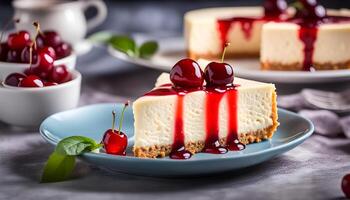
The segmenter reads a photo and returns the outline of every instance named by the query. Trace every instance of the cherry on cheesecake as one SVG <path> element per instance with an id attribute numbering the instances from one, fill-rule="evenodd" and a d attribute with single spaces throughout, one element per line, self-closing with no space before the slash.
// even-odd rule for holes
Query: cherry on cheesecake
<path id="1" fill-rule="evenodd" d="M 203 76 L 203 72 L 200 67 L 198 63 L 191 59 L 187 58 L 179 61 L 175 64 L 171 70 L 170 75 L 170 79 L 172 83 L 173 83 L 175 87 L 181 87 L 188 88 L 201 87 L 203 84 L 204 80 Z"/>
<path id="2" fill-rule="evenodd" d="M 234 72 L 232 66 L 226 63 L 224 63 L 224 55 L 229 44 L 228 42 L 225 46 L 222 57 L 221 62 L 212 62 L 207 65 L 204 71 L 204 77 L 208 86 L 226 86 L 233 83 L 234 77 Z"/>
<path id="3" fill-rule="evenodd" d="M 126 102 L 123 108 L 120 119 L 119 124 L 119 129 L 115 131 L 115 123 L 116 115 L 114 111 L 112 111 L 113 120 L 112 121 L 112 128 L 107 130 L 104 134 L 102 141 L 106 153 L 116 155 L 120 155 L 125 156 L 126 154 L 125 149 L 126 151 L 127 143 L 128 143 L 126 134 L 124 134 L 121 130 L 122 125 L 124 116 L 124 113 L 126 108 L 129 104 L 129 102 Z"/>
<path id="4" fill-rule="evenodd" d="M 322 5 L 318 4 L 317 0 L 299 0 L 298 2 L 301 7 L 297 9 L 296 16 L 297 17 L 309 20 L 312 19 L 321 19 L 325 17 L 326 15 L 326 9 Z"/>
<path id="5" fill-rule="evenodd" d="M 264 15 L 267 17 L 275 18 L 280 16 L 281 15 L 285 13 L 288 7 L 287 2 L 284 0 L 265 0 L 263 4 L 264 10 Z"/>

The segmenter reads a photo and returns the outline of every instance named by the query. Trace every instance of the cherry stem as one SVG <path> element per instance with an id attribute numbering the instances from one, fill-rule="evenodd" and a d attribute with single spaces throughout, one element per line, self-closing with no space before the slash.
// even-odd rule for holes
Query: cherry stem
<path id="1" fill-rule="evenodd" d="M 36 38 L 37 38 L 39 34 L 41 34 L 40 26 L 39 22 L 35 21 L 34 23 L 33 21 L 33 25 L 36 29 L 36 34 L 34 38 L 34 48 L 37 49 Z"/>
<path id="2" fill-rule="evenodd" d="M 116 115 L 115 111 L 112 111 L 112 132 L 114 132 L 115 128 L 115 123 Z"/>
<path id="3" fill-rule="evenodd" d="M 226 43 L 224 47 L 223 54 L 222 55 L 221 62 L 224 62 L 224 59 L 227 47 L 231 44 L 230 43 Z"/>
<path id="4" fill-rule="evenodd" d="M 29 54 L 30 52 L 29 57 L 30 55 L 29 61 L 29 69 L 31 69 L 32 64 L 32 60 L 33 48 L 33 44 L 32 42 L 29 50 Z"/>
<path id="5" fill-rule="evenodd" d="M 124 117 L 124 115 L 126 108 L 129 104 L 129 101 L 127 101 L 124 105 L 121 115 L 120 121 L 119 124 L 119 135 L 121 132 L 120 133 L 121 130 Z"/>

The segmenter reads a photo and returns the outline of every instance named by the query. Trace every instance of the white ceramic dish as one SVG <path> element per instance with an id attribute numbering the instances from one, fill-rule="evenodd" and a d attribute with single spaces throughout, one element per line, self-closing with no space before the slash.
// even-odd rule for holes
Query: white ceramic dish
<path id="1" fill-rule="evenodd" d="M 71 81 L 58 85 L 41 88 L 23 88 L 6 86 L 0 85 L 0 120 L 10 125 L 32 127 L 38 126 L 44 119 L 52 114 L 62 111 L 74 108 L 78 105 L 80 94 L 82 75 L 76 70 L 71 71 L 73 78 Z"/>
<path id="2" fill-rule="evenodd" d="M 330 70 L 313 72 L 293 71 L 295 72 L 287 71 L 261 71 L 258 57 L 248 59 L 226 59 L 225 62 L 231 63 L 234 67 L 235 75 L 239 77 L 274 83 L 315 83 L 338 82 L 350 80 L 350 70 Z M 108 49 L 109 53 L 113 56 L 121 60 L 143 66 L 158 69 L 164 71 L 169 71 L 176 62 L 181 59 L 186 57 L 185 43 L 183 38 L 168 38 L 166 39 L 158 39 L 159 47 L 159 51 L 149 60 L 137 58 L 132 58 L 110 47 Z"/>
<path id="3" fill-rule="evenodd" d="M 4 80 L 6 77 L 8 75 L 15 72 L 24 72 L 25 69 L 29 67 L 29 64 L 25 63 L 16 63 L 4 62 L 0 62 L 0 80 Z M 55 61 L 54 64 L 55 65 L 62 65 L 62 64 L 66 65 L 67 69 L 70 70 L 74 70 L 75 68 L 77 56 L 75 53 L 72 53 L 72 54 L 68 56 L 61 59 Z"/>

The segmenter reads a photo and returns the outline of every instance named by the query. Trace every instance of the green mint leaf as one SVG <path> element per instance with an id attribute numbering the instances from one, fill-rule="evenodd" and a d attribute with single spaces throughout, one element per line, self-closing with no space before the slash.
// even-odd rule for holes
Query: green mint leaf
<path id="1" fill-rule="evenodd" d="M 81 136 L 73 136 L 65 138 L 58 143 L 56 147 L 55 152 L 56 152 L 63 155 L 67 155 L 74 156 L 79 155 L 85 152 L 89 152 L 95 149 L 100 147 L 100 145 L 96 143 L 93 139 L 87 137 Z"/>
<path id="2" fill-rule="evenodd" d="M 150 59 L 149 58 L 151 57 L 157 52 L 158 48 L 158 43 L 155 41 L 148 41 L 144 43 L 143 43 L 139 49 L 139 54 L 140 58 Z"/>
<path id="3" fill-rule="evenodd" d="M 132 57 L 137 57 L 138 53 L 137 52 L 137 47 L 135 42 L 131 37 L 127 36 L 112 36 L 109 41 L 109 44 L 114 48 Z"/>
<path id="4" fill-rule="evenodd" d="M 53 152 L 50 156 L 46 164 L 41 178 L 41 182 L 43 183 L 56 182 L 63 181 L 69 178 L 74 168 L 75 164 L 75 156 L 69 156 L 60 154 L 56 152 Z"/>
<path id="5" fill-rule="evenodd" d="M 91 35 L 86 39 L 93 43 L 102 44 L 100 43 L 104 44 L 108 43 L 108 41 L 112 38 L 113 34 L 110 32 L 106 31 L 103 31 L 95 33 Z"/>

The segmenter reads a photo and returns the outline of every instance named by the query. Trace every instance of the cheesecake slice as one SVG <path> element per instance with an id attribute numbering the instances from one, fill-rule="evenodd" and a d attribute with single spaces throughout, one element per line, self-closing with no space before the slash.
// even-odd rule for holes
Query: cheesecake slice
<path id="1" fill-rule="evenodd" d="M 134 155 L 138 157 L 154 158 L 168 156 L 181 143 L 185 149 L 193 154 L 202 151 L 210 143 L 219 143 L 223 146 L 233 142 L 235 143 L 239 142 L 246 144 L 263 141 L 272 137 L 278 125 L 277 118 L 277 110 L 275 86 L 271 84 L 259 82 L 238 78 L 234 78 L 234 87 L 222 92 L 206 89 L 201 89 L 190 91 L 185 93 L 179 92 L 175 92 L 169 78 L 169 74 L 163 73 L 158 78 L 154 89 L 145 95 L 137 99 L 133 104 L 135 134 Z"/>

